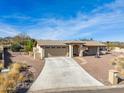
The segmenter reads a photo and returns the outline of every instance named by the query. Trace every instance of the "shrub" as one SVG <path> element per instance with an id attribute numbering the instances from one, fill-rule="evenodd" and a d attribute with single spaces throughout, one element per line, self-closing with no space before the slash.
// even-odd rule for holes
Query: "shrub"
<path id="1" fill-rule="evenodd" d="M 1 93 L 6 93 L 6 91 L 1 89 L 0 92 Z"/>
<path id="2" fill-rule="evenodd" d="M 19 72 L 15 70 L 11 70 L 7 75 L 8 79 L 12 80 L 16 80 L 14 81 L 17 82 L 19 76 Z"/>
<path id="3" fill-rule="evenodd" d="M 2 85 L 5 80 L 5 77 L 2 75 L 0 75 L 0 85 Z"/>
<path id="4" fill-rule="evenodd" d="M 19 70 L 18 71 L 22 68 L 22 65 L 18 63 L 15 63 L 11 65 L 11 69 L 15 70 Z"/>
<path id="5" fill-rule="evenodd" d="M 17 86 L 23 83 L 24 83 L 25 80 L 29 80 L 28 76 L 27 78 L 26 75 L 24 73 L 20 73 L 20 69 L 22 68 L 26 68 L 29 67 L 25 64 L 15 63 L 11 65 L 11 68 L 9 72 L 8 73 L 0 74 L 0 93 L 16 93 L 14 92 Z"/>
<path id="6" fill-rule="evenodd" d="M 121 66 L 124 70 L 124 56 L 120 56 L 116 57 L 113 61 L 112 59 L 112 64 L 114 65 Z"/>
<path id="7" fill-rule="evenodd" d="M 22 82 L 26 80 L 26 79 L 23 74 L 20 74 L 18 78 L 18 82 Z"/>
<path id="8" fill-rule="evenodd" d="M 12 80 L 5 79 L 0 86 L 1 90 L 0 88 L 0 93 L 13 93 L 13 91 L 14 91 L 16 87 L 15 82 L 16 81 Z"/>
<path id="9" fill-rule="evenodd" d="M 6 79 L 3 84 L 3 88 L 4 87 L 3 89 L 7 92 L 5 93 L 13 93 L 13 91 L 14 91 L 16 87 L 15 80 L 10 80 Z"/>
<path id="10" fill-rule="evenodd" d="M 115 58 L 111 61 L 112 66 L 113 64 L 116 69 L 117 70 L 121 73 L 124 73 L 122 72 L 124 69 L 124 56 L 119 56 Z"/>
<path id="11" fill-rule="evenodd" d="M 4 65 L 1 61 L 0 64 L 0 72 L 4 67 Z"/>
<path id="12" fill-rule="evenodd" d="M 11 50 L 14 52 L 20 52 L 20 49 L 22 49 L 21 45 L 17 43 L 15 45 L 14 43 L 11 47 Z"/>

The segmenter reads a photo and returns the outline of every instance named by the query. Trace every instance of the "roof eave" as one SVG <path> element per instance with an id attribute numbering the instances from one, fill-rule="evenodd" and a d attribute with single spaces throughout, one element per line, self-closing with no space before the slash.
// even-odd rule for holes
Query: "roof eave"
<path id="1" fill-rule="evenodd" d="M 106 47 L 106 45 L 85 45 L 83 46 L 94 47 Z"/>

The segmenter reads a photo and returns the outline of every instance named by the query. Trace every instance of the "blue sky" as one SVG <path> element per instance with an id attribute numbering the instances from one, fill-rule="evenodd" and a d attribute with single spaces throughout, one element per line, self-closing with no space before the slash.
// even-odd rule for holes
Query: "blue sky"
<path id="1" fill-rule="evenodd" d="M 24 32 L 31 36 L 32 37 L 38 39 L 63 39 L 65 40 L 85 38 L 92 38 L 96 40 L 103 41 L 124 41 L 124 0 L 17 0 L 0 0 L 0 37 L 13 36 L 17 35 L 18 34 Z"/>

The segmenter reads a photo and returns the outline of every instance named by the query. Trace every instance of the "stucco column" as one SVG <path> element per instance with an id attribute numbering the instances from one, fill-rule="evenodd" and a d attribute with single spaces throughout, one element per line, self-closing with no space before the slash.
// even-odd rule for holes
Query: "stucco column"
<path id="1" fill-rule="evenodd" d="M 69 45 L 69 57 L 73 57 L 73 45 Z"/>
<path id="2" fill-rule="evenodd" d="M 117 76 L 119 72 L 115 70 L 109 70 L 109 82 L 112 84 L 118 84 L 118 77 Z"/>
<path id="3" fill-rule="evenodd" d="M 33 58 L 36 59 L 36 55 L 34 51 L 33 56 Z"/>
<path id="4" fill-rule="evenodd" d="M 100 55 L 100 51 L 98 46 L 97 48 L 97 57 L 101 56 Z"/>
<path id="5" fill-rule="evenodd" d="M 41 53 L 41 59 L 44 59 L 45 55 L 45 50 L 46 49 L 42 48 Z"/>
<path id="6" fill-rule="evenodd" d="M 79 56 L 82 57 L 83 55 L 83 47 L 84 46 L 80 45 Z"/>
<path id="7" fill-rule="evenodd" d="M 33 54 L 35 60 L 36 58 L 36 49 L 37 48 L 33 47 Z"/>
<path id="8" fill-rule="evenodd" d="M 83 49 L 80 49 L 79 56 L 82 57 L 83 55 Z"/>

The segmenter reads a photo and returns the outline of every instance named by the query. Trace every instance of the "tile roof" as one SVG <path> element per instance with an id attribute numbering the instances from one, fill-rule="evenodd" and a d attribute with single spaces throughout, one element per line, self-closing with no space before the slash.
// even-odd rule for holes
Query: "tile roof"
<path id="1" fill-rule="evenodd" d="M 41 40 L 37 41 L 38 44 L 42 46 L 57 45 L 60 46 L 58 45 L 62 46 L 62 45 L 66 46 L 65 41 L 63 40 Z"/>
<path id="2" fill-rule="evenodd" d="M 67 46 L 67 44 L 82 44 L 86 46 L 104 46 L 106 45 L 100 42 L 94 41 L 87 41 L 73 40 L 40 40 L 36 42 L 38 43 L 38 44 L 42 46 L 53 46 L 51 45 L 56 46 L 54 45 L 63 46 Z"/>
<path id="3" fill-rule="evenodd" d="M 106 46 L 106 45 L 100 42 L 94 41 L 86 41 L 84 45 L 87 46 Z"/>

